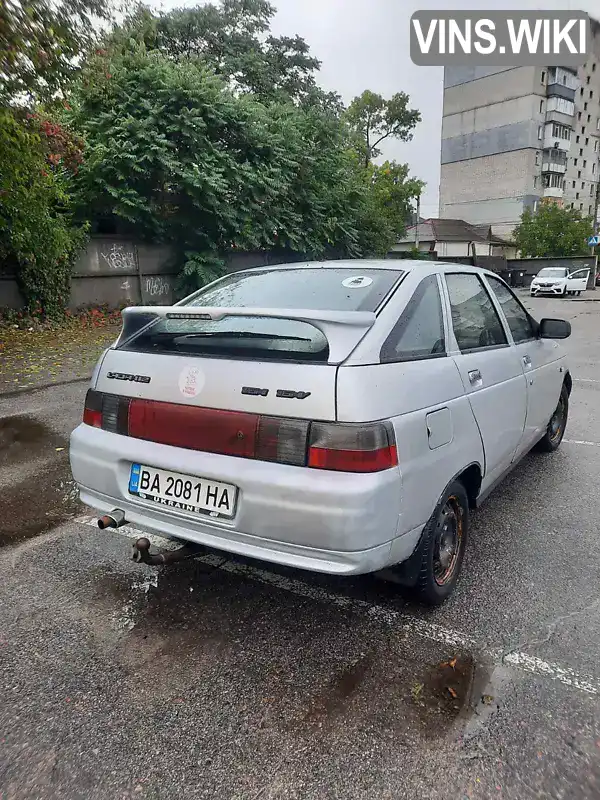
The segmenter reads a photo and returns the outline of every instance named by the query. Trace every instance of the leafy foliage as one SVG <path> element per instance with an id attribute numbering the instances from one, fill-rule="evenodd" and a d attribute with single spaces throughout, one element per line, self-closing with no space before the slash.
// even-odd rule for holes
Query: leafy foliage
<path id="1" fill-rule="evenodd" d="M 94 18 L 106 17 L 108 4 L 99 0 L 25 0 L 0 0 L 0 104 L 5 104 L 20 96 L 32 97 L 37 100 L 47 100 L 54 97 L 57 91 L 66 86 L 77 68 L 76 60 L 93 35 Z"/>
<path id="2" fill-rule="evenodd" d="M 587 240 L 593 233 L 593 223 L 591 217 L 582 217 L 577 210 L 562 207 L 555 203 L 542 203 L 534 214 L 529 208 L 523 212 L 520 222 L 513 234 L 514 241 L 522 257 L 569 257 L 589 254 Z"/>
<path id="3" fill-rule="evenodd" d="M 366 166 L 382 153 L 378 146 L 390 137 L 405 141 L 411 141 L 415 127 L 421 120 L 421 115 L 417 110 L 409 108 L 409 96 L 403 92 L 396 93 L 387 101 L 380 95 L 367 90 L 352 101 L 346 113 L 346 118 L 353 132 L 354 144 L 360 157 L 364 160 Z"/>
<path id="4" fill-rule="evenodd" d="M 317 258 L 333 251 L 353 256 L 387 247 L 390 231 L 377 196 L 347 145 L 347 132 L 343 122 L 317 104 L 298 107 L 290 101 L 265 104 L 250 94 L 236 95 L 198 59 L 175 61 L 135 41 L 129 48 L 95 56 L 74 99 L 71 120 L 84 132 L 87 142 L 86 159 L 75 179 L 82 218 L 102 217 L 118 219 L 121 230 L 178 246 L 187 286 L 214 276 L 222 266 L 222 255 L 233 249 L 288 249 Z"/>
<path id="5" fill-rule="evenodd" d="M 37 310 L 48 316 L 61 314 L 68 300 L 70 272 L 72 261 L 84 238 L 84 230 L 73 226 L 69 214 L 69 197 L 66 187 L 66 178 L 69 169 L 75 168 L 79 159 L 76 140 L 71 138 L 65 130 L 37 116 L 6 108 L 0 109 L 0 260 L 15 268 L 19 287 L 29 311 Z"/>

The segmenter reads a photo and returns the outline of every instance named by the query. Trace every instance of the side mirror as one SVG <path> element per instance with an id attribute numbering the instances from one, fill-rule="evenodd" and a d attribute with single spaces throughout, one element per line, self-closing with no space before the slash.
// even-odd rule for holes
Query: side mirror
<path id="1" fill-rule="evenodd" d="M 538 329 L 538 334 L 540 338 L 555 339 L 567 339 L 571 334 L 571 325 L 569 321 L 558 319 L 545 318 L 540 321 Z"/>

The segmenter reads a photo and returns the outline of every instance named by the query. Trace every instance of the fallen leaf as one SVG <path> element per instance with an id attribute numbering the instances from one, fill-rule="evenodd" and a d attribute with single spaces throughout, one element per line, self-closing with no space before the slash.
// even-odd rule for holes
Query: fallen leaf
<path id="1" fill-rule="evenodd" d="M 54 449 L 58 452 L 65 450 L 64 449 L 66 448 L 62 447 L 58 447 Z"/>
<path id="2" fill-rule="evenodd" d="M 495 699 L 490 695 L 486 695 L 488 694 L 482 696 L 482 702 L 487 705 L 489 705 L 493 703 L 493 699 Z"/>
<path id="3" fill-rule="evenodd" d="M 457 692 L 451 687 L 446 687 L 447 690 L 452 697 L 452 698 L 456 699 L 457 697 Z"/>
<path id="4" fill-rule="evenodd" d="M 449 662 L 449 666 L 453 668 L 455 668 L 457 662 L 457 658 L 455 657 Z"/>

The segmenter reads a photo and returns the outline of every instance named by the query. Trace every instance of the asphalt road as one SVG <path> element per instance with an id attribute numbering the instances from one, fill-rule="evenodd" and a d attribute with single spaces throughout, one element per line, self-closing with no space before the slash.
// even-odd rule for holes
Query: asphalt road
<path id="1" fill-rule="evenodd" d="M 219 800 L 412 798 L 600 798 L 600 554 L 598 543 L 600 444 L 600 303 L 552 299 L 526 300 L 537 316 L 562 316 L 571 319 L 574 333 L 568 341 L 575 381 L 566 439 L 556 455 L 530 455 L 473 517 L 469 549 L 458 591 L 444 607 L 430 612 L 404 602 L 393 585 L 377 578 L 331 579 L 214 556 L 161 569 L 134 564 L 123 533 L 101 531 L 86 523 L 69 478 L 68 435 L 79 420 L 86 386 L 81 382 L 0 400 L 0 800 L 44 799 L 215 798 Z"/>

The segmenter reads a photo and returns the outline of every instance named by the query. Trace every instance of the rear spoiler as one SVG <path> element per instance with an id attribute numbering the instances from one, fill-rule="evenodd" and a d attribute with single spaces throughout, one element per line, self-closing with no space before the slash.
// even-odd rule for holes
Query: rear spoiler
<path id="1" fill-rule="evenodd" d="M 329 363 L 338 364 L 344 361 L 375 322 L 376 316 L 374 312 L 354 311 L 329 311 L 306 309 L 283 309 L 244 307 L 159 306 L 134 306 L 123 309 L 123 328 L 120 336 L 114 346 L 118 346 L 128 341 L 148 327 L 162 319 L 180 320 L 184 319 L 217 321 L 229 317 L 257 317 L 292 320 L 308 323 L 319 330 L 326 337 L 329 344 Z"/>

